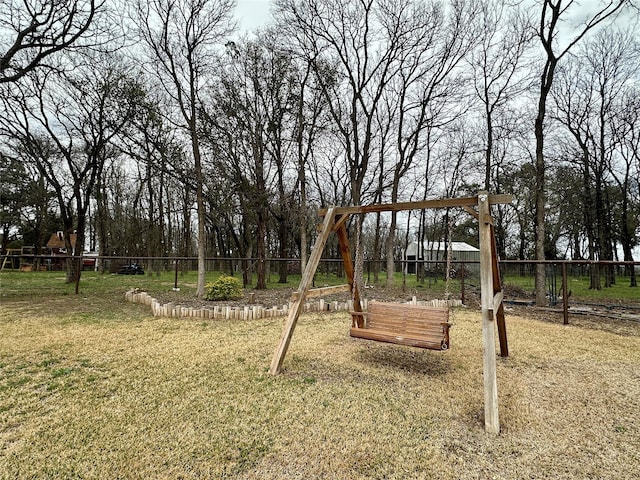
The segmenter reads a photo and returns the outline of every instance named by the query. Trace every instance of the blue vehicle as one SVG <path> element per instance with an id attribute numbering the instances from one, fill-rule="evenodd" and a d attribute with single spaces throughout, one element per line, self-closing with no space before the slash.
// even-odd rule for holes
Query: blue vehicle
<path id="1" fill-rule="evenodd" d="M 144 275 L 145 271 L 144 273 L 143 267 L 136 263 L 130 263 L 132 264 L 122 266 L 118 272 L 116 273 L 123 275 Z"/>

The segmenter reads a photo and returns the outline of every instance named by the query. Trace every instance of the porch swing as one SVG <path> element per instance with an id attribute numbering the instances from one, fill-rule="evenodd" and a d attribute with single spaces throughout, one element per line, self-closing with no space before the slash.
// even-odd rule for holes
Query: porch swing
<path id="1" fill-rule="evenodd" d="M 451 326 L 450 319 L 452 312 L 450 297 L 450 291 L 452 251 L 452 226 L 449 221 L 446 270 L 445 306 L 434 306 L 370 301 L 366 312 L 358 311 L 352 311 L 352 325 L 349 332 L 351 337 L 368 340 L 441 351 L 449 350 L 450 345 L 449 330 Z M 361 253 L 361 247 L 358 230 L 356 248 L 356 259 Z M 354 293 L 357 288 L 355 284 L 361 277 L 360 272 L 354 272 Z M 356 260 L 356 269 L 363 263 Z"/>
<path id="2" fill-rule="evenodd" d="M 480 252 L 480 271 L 484 393 L 485 410 L 485 431 L 496 435 L 500 430 L 498 407 L 497 380 L 495 350 L 495 329 L 497 325 L 501 356 L 508 357 L 508 350 L 503 301 L 493 225 L 493 219 L 490 214 L 490 205 L 511 203 L 511 195 L 490 195 L 485 190 L 472 197 L 454 198 L 344 207 L 331 207 L 319 211 L 320 216 L 324 218 L 314 246 L 302 276 L 299 288 L 291 305 L 280 341 L 274 353 L 269 371 L 273 375 L 279 374 L 306 298 L 336 293 L 340 291 L 352 291 L 353 299 L 352 330 L 357 335 L 371 335 L 376 329 L 363 327 L 376 325 L 376 317 L 396 317 L 403 326 L 391 325 L 390 331 L 378 328 L 377 340 L 442 350 L 449 348 L 449 307 L 437 307 L 436 312 L 420 307 L 421 313 L 416 317 L 434 319 L 430 323 L 435 325 L 434 331 L 414 333 L 416 315 L 412 305 L 399 306 L 393 303 L 392 311 L 376 316 L 375 311 L 384 312 L 374 302 L 370 303 L 368 312 L 363 313 L 353 262 L 350 254 L 348 236 L 345 224 L 351 214 L 360 214 L 417 209 L 459 207 L 473 215 L 478 221 Z M 339 241 L 345 271 L 349 284 L 312 289 L 313 279 L 327 241 L 331 233 L 335 233 Z"/>

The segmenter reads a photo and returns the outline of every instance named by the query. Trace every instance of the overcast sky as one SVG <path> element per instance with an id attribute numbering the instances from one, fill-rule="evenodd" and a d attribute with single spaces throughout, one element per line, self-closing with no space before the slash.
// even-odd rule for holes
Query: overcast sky
<path id="1" fill-rule="evenodd" d="M 270 22 L 270 10 L 271 0 L 237 0 L 236 17 L 238 19 L 240 31 L 244 32 L 252 30 L 265 24 Z"/>
<path id="2" fill-rule="evenodd" d="M 239 29 L 241 33 L 251 31 L 270 22 L 270 12 L 271 0 L 236 0 L 237 4 L 236 13 L 236 17 L 239 23 Z M 570 35 L 570 32 L 579 25 L 580 21 L 589 16 L 597 7 L 602 5 L 591 0 L 581 5 L 575 5 L 570 9 L 568 18 L 570 18 L 569 23 L 560 26 L 561 32 L 566 35 Z M 624 26 L 639 22 L 635 12 L 627 11 L 620 24 Z"/>

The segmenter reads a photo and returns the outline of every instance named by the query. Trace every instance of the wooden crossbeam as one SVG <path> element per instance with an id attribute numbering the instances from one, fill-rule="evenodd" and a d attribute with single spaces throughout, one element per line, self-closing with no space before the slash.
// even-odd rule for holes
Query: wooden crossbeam
<path id="1" fill-rule="evenodd" d="M 343 207 L 334 207 L 334 215 L 355 214 L 372 213 L 392 211 L 396 211 L 415 210 L 437 208 L 462 207 L 469 206 L 467 207 L 477 206 L 478 202 L 478 196 L 472 197 L 448 198 L 410 202 L 400 202 L 384 204 Z M 488 195 L 488 205 L 499 204 L 508 204 L 512 202 L 512 195 L 504 194 Z M 326 216 L 328 209 L 319 209 L 319 216 Z"/>

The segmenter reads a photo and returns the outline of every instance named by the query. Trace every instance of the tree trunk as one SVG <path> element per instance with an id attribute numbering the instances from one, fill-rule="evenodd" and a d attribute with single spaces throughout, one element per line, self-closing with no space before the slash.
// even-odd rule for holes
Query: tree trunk
<path id="1" fill-rule="evenodd" d="M 622 215 L 622 221 L 621 242 L 624 256 L 623 261 L 630 262 L 634 261 L 631 247 L 633 239 L 633 235 L 630 228 L 630 220 L 628 208 L 628 197 L 625 192 L 623 199 L 621 217 Z M 638 287 L 634 265 L 625 265 L 625 274 L 630 277 L 630 287 Z"/>
<path id="2" fill-rule="evenodd" d="M 387 287 L 390 288 L 394 286 L 394 272 L 395 268 L 394 257 L 394 248 L 396 231 L 397 221 L 397 212 L 393 211 L 391 213 L 391 218 L 386 246 L 387 276 Z M 405 249 L 406 252 L 406 246 Z"/>
<path id="3" fill-rule="evenodd" d="M 279 241 L 279 254 L 280 260 L 278 263 L 278 269 L 279 279 L 277 283 L 286 284 L 288 280 L 288 262 L 287 260 L 289 256 L 288 243 L 288 235 L 289 231 L 287 223 L 287 216 L 283 215 L 278 221 L 279 229 L 278 233 Z"/>
<path id="4" fill-rule="evenodd" d="M 194 159 L 194 169 L 196 189 L 197 221 L 197 238 L 198 270 L 196 297 L 203 298 L 205 294 L 206 260 L 205 230 L 206 220 L 204 197 L 204 178 L 202 170 L 201 158 L 196 126 L 195 121 L 195 112 L 193 112 L 191 124 L 191 136 Z"/>
<path id="5" fill-rule="evenodd" d="M 381 259 L 380 236 L 377 232 L 380 232 L 381 212 L 376 212 L 376 225 L 374 233 L 374 239 L 373 258 L 371 259 L 373 262 L 374 284 L 377 284 L 379 280 L 379 275 Z"/>
<path id="6" fill-rule="evenodd" d="M 256 290 L 267 289 L 266 280 L 266 244 L 265 240 L 267 228 L 266 223 L 266 217 L 265 212 L 259 210 L 257 217 L 257 241 L 256 245 L 257 249 L 257 264 L 256 269 L 257 277 Z"/>
<path id="7" fill-rule="evenodd" d="M 73 258 L 74 248 L 71 242 L 71 236 L 74 230 L 73 224 L 68 222 L 69 221 L 64 221 L 64 239 L 67 258 L 66 261 L 66 274 L 65 283 L 71 283 L 75 282 L 76 278 L 76 272 L 75 263 Z"/>
<path id="8" fill-rule="evenodd" d="M 537 261 L 545 261 L 545 196 L 546 166 L 543 152 L 544 142 L 543 126 L 545 107 L 542 102 L 546 102 L 546 95 L 543 88 L 541 96 L 538 116 L 535 121 L 536 154 L 535 165 L 535 257 Z M 546 306 L 546 276 L 544 263 L 537 263 L 536 267 L 535 284 L 536 306 Z"/>
<path id="9" fill-rule="evenodd" d="M 544 124 L 547 100 L 552 86 L 557 59 L 550 50 L 547 50 L 547 59 L 541 81 L 537 115 L 534 124 L 534 130 L 536 142 L 535 157 L 535 258 L 541 262 L 545 260 L 545 239 L 546 235 L 545 228 L 546 204 L 546 164 L 544 156 Z M 536 268 L 535 284 L 536 306 L 546 306 L 546 276 L 544 263 L 537 263 Z"/>
<path id="10" fill-rule="evenodd" d="M 299 169 L 300 197 L 299 214 L 300 236 L 300 273 L 302 274 L 306 269 L 308 257 L 308 247 L 307 218 L 307 201 L 305 163 L 300 160 Z"/>
<path id="11" fill-rule="evenodd" d="M 486 123 L 487 133 L 487 141 L 485 155 L 485 188 L 484 188 L 487 192 L 491 192 L 491 171 L 492 159 L 493 137 L 492 115 L 491 110 L 488 103 L 486 103 L 485 106 Z"/>
<path id="12" fill-rule="evenodd" d="M 593 196 L 591 190 L 591 183 L 589 161 L 589 153 L 583 144 L 583 197 L 584 219 L 585 231 L 587 238 L 588 259 L 592 261 L 596 260 L 598 255 L 597 242 L 597 236 L 595 230 L 593 217 L 594 213 Z M 599 267 L 590 264 L 589 269 L 590 282 L 589 289 L 600 290 L 600 276 Z"/>

